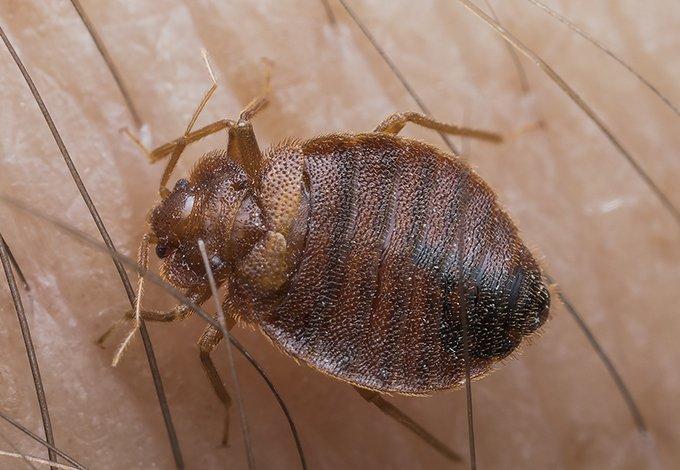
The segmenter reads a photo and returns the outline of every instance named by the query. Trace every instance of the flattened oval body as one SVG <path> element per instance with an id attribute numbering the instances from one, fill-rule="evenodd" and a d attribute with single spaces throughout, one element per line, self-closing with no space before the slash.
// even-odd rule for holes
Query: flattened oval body
<path id="1" fill-rule="evenodd" d="M 462 315 L 466 315 L 472 377 L 480 376 L 518 347 L 523 338 L 535 332 L 547 319 L 550 297 L 538 264 L 518 236 L 518 231 L 507 214 L 501 209 L 492 190 L 466 163 L 422 142 L 383 133 L 327 135 L 299 143 L 290 143 L 270 151 L 270 171 L 263 176 L 263 192 L 272 191 L 271 182 L 282 181 L 301 185 L 303 203 L 294 220 L 299 239 L 293 254 L 289 253 L 286 281 L 268 295 L 253 294 L 248 282 L 236 280 L 236 301 L 246 303 L 245 319 L 258 325 L 283 351 L 332 376 L 368 389 L 410 394 L 421 394 L 458 386 L 465 378 Z M 277 176 L 277 163 L 292 158 L 300 167 L 298 178 Z"/>

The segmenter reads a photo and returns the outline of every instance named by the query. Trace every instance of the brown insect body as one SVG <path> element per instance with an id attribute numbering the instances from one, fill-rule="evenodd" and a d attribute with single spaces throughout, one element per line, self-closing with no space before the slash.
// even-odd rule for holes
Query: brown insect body
<path id="1" fill-rule="evenodd" d="M 498 204 L 493 190 L 464 162 L 422 142 L 383 132 L 360 134 L 332 134 L 300 142 L 290 140 L 270 149 L 254 179 L 223 150 L 206 154 L 195 167 L 188 182 L 180 179 L 171 194 L 151 213 L 151 226 L 158 240 L 158 253 L 164 260 L 162 272 L 173 285 L 199 289 L 206 279 L 196 241 L 204 239 L 217 278 L 231 287 L 224 309 L 261 328 L 282 350 L 327 374 L 364 388 L 409 394 L 421 394 L 457 386 L 466 378 L 461 317 L 466 314 L 471 377 L 480 376 L 518 347 L 523 338 L 533 333 L 547 320 L 550 298 L 537 263 L 520 239 L 514 224 Z"/>

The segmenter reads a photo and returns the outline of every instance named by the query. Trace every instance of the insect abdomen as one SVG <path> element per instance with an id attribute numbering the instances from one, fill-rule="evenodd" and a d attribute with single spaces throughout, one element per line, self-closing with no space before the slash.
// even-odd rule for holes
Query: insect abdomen
<path id="1" fill-rule="evenodd" d="M 495 362 L 511 353 L 525 336 L 536 330 L 547 317 L 549 297 L 536 262 L 522 243 L 509 217 L 500 209 L 490 188 L 461 161 L 450 159 L 435 148 L 419 142 L 386 134 L 327 135 L 301 144 L 308 191 L 307 235 L 297 264 L 279 298 L 258 307 L 257 321 L 266 333 L 286 351 L 325 372 L 366 388 L 407 393 L 424 393 L 457 385 L 464 376 L 461 312 L 466 312 L 473 377 L 484 373 Z"/>

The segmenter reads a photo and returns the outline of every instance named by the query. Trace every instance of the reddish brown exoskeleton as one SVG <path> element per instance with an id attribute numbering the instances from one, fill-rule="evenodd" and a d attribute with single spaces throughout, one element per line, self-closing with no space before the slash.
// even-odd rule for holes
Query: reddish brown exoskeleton
<path id="1" fill-rule="evenodd" d="M 149 216 L 150 230 L 142 243 L 140 262 L 145 269 L 147 244 L 155 242 L 163 277 L 200 305 L 212 295 L 197 241 L 204 240 L 214 278 L 229 291 L 223 307 L 233 326 L 235 318 L 258 327 L 283 351 L 325 373 L 359 387 L 363 398 L 374 400 L 378 391 L 417 395 L 462 386 L 468 372 L 473 379 L 484 375 L 546 321 L 551 298 L 537 262 L 522 242 L 513 223 L 499 205 L 493 190 L 461 159 L 419 141 L 397 136 L 407 121 L 442 132 L 500 142 L 497 134 L 446 124 L 417 113 L 392 114 L 372 132 L 359 134 L 330 134 L 306 140 L 288 140 L 261 153 L 250 120 L 267 103 L 266 92 L 251 102 L 236 121 L 222 120 L 192 132 L 191 127 L 215 88 L 214 83 L 182 137 L 151 152 L 151 161 L 171 156 L 160 185 L 161 201 Z M 171 173 L 185 145 L 226 128 L 229 134 L 228 148 L 210 152 L 201 158 L 187 179 L 179 179 L 172 190 L 165 189 Z M 214 389 L 227 408 L 231 401 L 208 355 L 223 337 L 217 329 L 209 325 L 199 341 L 201 358 Z M 185 318 L 192 310 L 181 304 L 168 312 L 140 311 L 143 319 L 168 322 Z"/>

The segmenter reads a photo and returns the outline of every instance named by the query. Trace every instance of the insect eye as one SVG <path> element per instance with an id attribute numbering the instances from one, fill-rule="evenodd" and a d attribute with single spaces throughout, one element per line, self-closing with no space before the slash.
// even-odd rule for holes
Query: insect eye
<path id="1" fill-rule="evenodd" d="M 167 245 L 160 243 L 156 245 L 156 254 L 159 259 L 160 259 L 164 258 L 167 254 Z"/>

